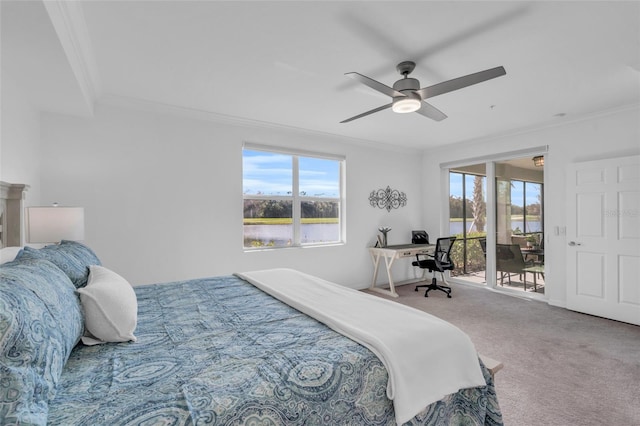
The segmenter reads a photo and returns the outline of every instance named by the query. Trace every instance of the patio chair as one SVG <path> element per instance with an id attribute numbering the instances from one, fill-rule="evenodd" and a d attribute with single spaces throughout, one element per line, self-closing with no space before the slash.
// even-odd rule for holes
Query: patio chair
<path id="1" fill-rule="evenodd" d="M 525 292 L 527 289 L 526 272 L 533 273 L 533 283 L 534 291 L 537 291 L 537 281 L 536 274 L 540 274 L 544 279 L 544 265 L 536 264 L 532 262 L 525 262 L 522 252 L 518 244 L 496 244 L 496 270 L 501 273 L 500 282 L 504 286 L 504 278 L 506 274 L 510 285 L 512 274 L 518 274 L 522 280 Z"/>

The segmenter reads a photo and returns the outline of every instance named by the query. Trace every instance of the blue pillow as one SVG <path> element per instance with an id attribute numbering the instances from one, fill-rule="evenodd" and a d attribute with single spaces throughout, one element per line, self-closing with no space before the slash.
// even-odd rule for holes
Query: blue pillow
<path id="1" fill-rule="evenodd" d="M 50 261 L 67 274 L 76 288 L 84 287 L 87 283 L 89 272 L 89 266 L 94 265 L 101 265 L 100 261 L 93 251 L 89 247 L 77 242 L 64 240 L 59 244 L 46 246 L 40 249 L 35 249 L 30 247 L 26 247 L 17 255 L 16 260 L 25 259 L 45 259 Z"/>
<path id="2" fill-rule="evenodd" d="M 55 395 L 55 390 L 64 365 L 83 332 L 83 320 L 81 307 L 73 285 L 65 273 L 50 262 L 42 259 L 25 259 L 4 264 L 0 270 L 0 378 L 0 424 L 46 424 L 49 402 Z"/>

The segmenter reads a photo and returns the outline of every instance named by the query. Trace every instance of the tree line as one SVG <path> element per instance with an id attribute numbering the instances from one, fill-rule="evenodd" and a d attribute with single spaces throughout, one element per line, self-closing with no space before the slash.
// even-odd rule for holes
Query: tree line
<path id="1" fill-rule="evenodd" d="M 244 201 L 244 218 L 292 218 L 292 201 L 284 200 L 254 200 L 248 199 Z M 339 218 L 338 203 L 331 201 L 305 201 L 301 203 L 301 217 L 306 218 Z"/>
<path id="2" fill-rule="evenodd" d="M 463 218 L 463 201 L 462 197 L 450 196 L 449 200 L 450 218 Z M 540 215 L 541 213 L 540 203 L 533 203 L 526 206 L 527 215 Z M 474 218 L 474 205 L 472 200 L 466 198 L 466 214 L 467 218 Z M 524 210 L 522 206 L 511 205 L 511 215 L 524 215 Z M 484 211 L 486 211 L 486 203 L 482 202 L 485 208 Z"/>

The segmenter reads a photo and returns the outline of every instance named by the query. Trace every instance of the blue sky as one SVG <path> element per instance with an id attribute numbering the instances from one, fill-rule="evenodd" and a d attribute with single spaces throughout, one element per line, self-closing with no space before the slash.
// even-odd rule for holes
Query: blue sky
<path id="1" fill-rule="evenodd" d="M 243 150 L 243 192 L 247 194 L 289 195 L 292 190 L 292 155 L 273 153 L 261 151 Z M 340 170 L 339 161 L 322 159 L 310 157 L 299 157 L 299 167 L 300 191 L 309 196 L 328 197 L 339 197 Z"/>
<path id="2" fill-rule="evenodd" d="M 289 195 L 292 190 L 292 156 L 287 154 L 272 153 L 263 151 L 243 150 L 243 192 L 247 194 Z M 300 171 L 300 191 L 304 191 L 308 196 L 318 196 L 335 197 L 339 196 L 339 162 L 335 160 L 329 160 L 311 157 L 299 157 Z M 450 174 L 450 194 L 456 197 L 462 197 L 462 180 L 460 174 Z M 511 189 L 512 205 L 523 205 L 523 187 L 522 182 L 514 181 Z M 527 188 L 527 204 L 537 203 L 540 185 L 528 183 Z M 472 198 L 473 191 L 474 175 L 467 175 L 467 197 Z M 486 183 L 485 183 L 484 191 L 486 195 Z"/>

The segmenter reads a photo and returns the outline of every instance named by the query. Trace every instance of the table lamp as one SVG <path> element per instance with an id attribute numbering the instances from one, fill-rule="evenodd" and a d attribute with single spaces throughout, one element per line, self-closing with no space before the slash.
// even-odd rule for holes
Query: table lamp
<path id="1" fill-rule="evenodd" d="M 26 207 L 27 243 L 58 243 L 62 240 L 66 240 L 79 241 L 84 239 L 84 207 L 67 207 L 59 206 L 55 203 L 50 207 Z"/>

